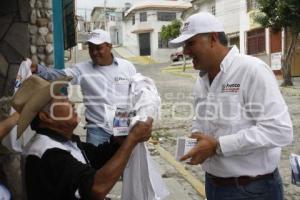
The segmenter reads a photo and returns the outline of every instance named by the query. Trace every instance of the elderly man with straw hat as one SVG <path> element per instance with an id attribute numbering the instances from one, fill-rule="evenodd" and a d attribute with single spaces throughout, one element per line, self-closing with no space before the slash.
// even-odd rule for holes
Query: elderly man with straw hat
<path id="1" fill-rule="evenodd" d="M 117 181 L 122 173 L 133 149 L 138 143 L 148 140 L 151 135 L 152 119 L 148 118 L 147 122 L 139 122 L 131 131 L 129 135 L 122 143 L 116 142 L 113 138 L 110 143 L 105 143 L 97 147 L 91 144 L 81 142 L 78 136 L 74 135 L 73 131 L 76 127 L 78 123 L 78 118 L 77 114 L 74 110 L 74 106 L 66 97 L 61 94 L 69 79 L 68 77 L 51 82 L 34 75 L 25 81 L 19 90 L 15 95 L 13 101 L 13 106 L 20 114 L 18 122 L 18 135 L 19 137 L 30 124 L 36 134 L 26 147 L 23 153 L 24 157 L 24 167 L 25 175 L 24 180 L 27 198 L 31 200 L 42 200 L 95 199 L 104 199 L 106 195 L 111 189 Z"/>

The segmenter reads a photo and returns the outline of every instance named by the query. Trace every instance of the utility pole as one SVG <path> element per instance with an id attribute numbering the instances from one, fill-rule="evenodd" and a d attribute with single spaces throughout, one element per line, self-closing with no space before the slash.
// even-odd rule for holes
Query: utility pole
<path id="1" fill-rule="evenodd" d="M 107 23 L 106 12 L 107 0 L 104 0 L 104 21 L 105 29 L 107 32 Z"/>
<path id="2" fill-rule="evenodd" d="M 84 21 L 85 27 L 84 25 L 85 29 L 85 31 L 86 33 L 88 28 L 87 27 L 87 22 L 86 9 L 84 10 L 85 12 L 85 17 Z"/>

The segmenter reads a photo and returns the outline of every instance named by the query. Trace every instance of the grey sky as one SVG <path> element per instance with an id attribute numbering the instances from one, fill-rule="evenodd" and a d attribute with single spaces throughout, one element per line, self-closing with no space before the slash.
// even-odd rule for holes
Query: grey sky
<path id="1" fill-rule="evenodd" d="M 86 14 L 87 20 L 89 20 L 90 16 L 90 14 L 93 8 L 96 7 L 104 6 L 104 0 L 76 0 L 77 10 L 77 14 L 83 16 L 85 16 Z M 125 3 L 128 2 L 132 3 L 146 1 L 148 0 L 107 0 L 107 6 L 116 7 L 124 7 Z M 156 1 L 164 1 L 162 0 L 150 0 L 151 2 Z"/>
<path id="2" fill-rule="evenodd" d="M 99 7 L 104 6 L 104 0 L 76 0 L 77 14 L 83 16 L 85 16 L 86 14 L 87 20 L 89 20 L 91 11 L 95 7 Z M 125 3 L 126 2 L 135 3 L 133 2 L 145 1 L 143 0 L 107 0 L 107 6 L 114 7 L 124 7 Z M 154 1 L 160 1 L 158 0 L 151 0 Z"/>
<path id="3" fill-rule="evenodd" d="M 76 0 L 77 2 L 77 8 L 87 8 L 92 9 L 93 7 L 104 6 L 104 0 Z M 142 0 L 107 0 L 107 6 L 118 7 L 124 7 L 125 2 L 129 2 L 134 3 L 132 2 L 144 1 Z"/>

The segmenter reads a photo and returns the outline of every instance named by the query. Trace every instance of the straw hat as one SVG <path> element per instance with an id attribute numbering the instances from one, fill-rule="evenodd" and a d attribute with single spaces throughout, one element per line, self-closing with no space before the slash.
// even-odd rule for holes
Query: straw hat
<path id="1" fill-rule="evenodd" d="M 17 123 L 17 137 L 19 138 L 26 129 L 30 124 L 37 114 L 39 112 L 46 106 L 55 95 L 59 93 L 62 87 L 67 85 L 72 78 L 67 76 L 58 79 L 51 82 L 47 81 L 36 75 L 32 75 L 22 83 L 21 87 L 18 90 L 14 95 L 12 105 L 15 110 L 21 114 Z"/>

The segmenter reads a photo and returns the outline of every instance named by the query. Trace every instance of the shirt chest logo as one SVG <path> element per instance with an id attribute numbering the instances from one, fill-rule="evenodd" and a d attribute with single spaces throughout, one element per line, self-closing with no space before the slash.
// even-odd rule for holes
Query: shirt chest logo
<path id="1" fill-rule="evenodd" d="M 238 93 L 240 88 L 240 84 L 236 83 L 228 83 L 226 84 L 222 84 L 222 87 L 221 92 L 224 93 Z"/>
<path id="2" fill-rule="evenodd" d="M 130 82 L 129 78 L 123 77 L 114 77 L 114 80 L 115 84 L 128 84 Z"/>

